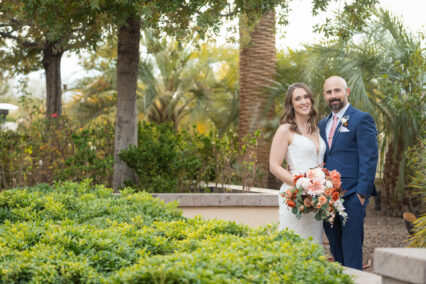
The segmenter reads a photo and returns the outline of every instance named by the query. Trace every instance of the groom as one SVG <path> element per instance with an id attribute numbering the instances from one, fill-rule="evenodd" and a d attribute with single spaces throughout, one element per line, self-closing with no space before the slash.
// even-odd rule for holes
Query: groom
<path id="1" fill-rule="evenodd" d="M 343 204 L 348 215 L 347 222 L 343 225 L 340 218 L 336 218 L 332 227 L 327 221 L 323 223 L 324 229 L 330 244 L 330 250 L 335 260 L 345 266 L 362 270 L 362 248 L 364 235 L 363 224 L 369 197 L 376 194 L 374 183 L 378 154 L 377 132 L 374 120 L 370 114 L 359 111 L 350 105 L 348 101 L 350 90 L 342 77 L 332 76 L 325 81 L 323 95 L 332 112 L 319 122 L 320 133 L 327 145 L 324 161 L 326 163 L 325 167 L 330 170 L 336 170 L 341 173 L 342 190 L 346 190 Z"/>

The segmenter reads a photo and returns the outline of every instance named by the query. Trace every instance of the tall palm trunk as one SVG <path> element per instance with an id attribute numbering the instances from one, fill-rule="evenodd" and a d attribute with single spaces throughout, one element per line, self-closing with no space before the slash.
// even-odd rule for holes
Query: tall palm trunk
<path id="1" fill-rule="evenodd" d="M 239 64 L 239 82 L 240 86 L 239 101 L 239 139 L 242 143 L 242 138 L 246 135 L 260 129 L 262 134 L 262 123 L 266 120 L 272 119 L 274 115 L 274 110 L 273 105 L 265 109 L 268 95 L 264 87 L 270 86 L 276 70 L 275 24 L 275 13 L 272 11 L 263 15 L 252 31 L 249 26 L 250 24 L 244 15 L 240 17 L 240 41 Z M 265 140 L 261 134 L 256 154 L 257 156 L 257 164 L 264 173 L 264 177 L 258 186 L 268 186 L 269 174 L 269 158 L 270 142 Z"/>
<path id="2" fill-rule="evenodd" d="M 54 51 L 54 43 L 48 43 L 46 48 L 43 51 L 43 56 L 42 63 L 45 71 L 46 89 L 46 116 L 49 117 L 53 114 L 61 115 L 62 109 L 62 101 L 61 78 L 61 74 L 60 70 L 61 64 L 61 60 L 63 53 L 62 51 Z"/>
<path id="3" fill-rule="evenodd" d="M 126 149 L 131 145 L 137 145 L 137 122 L 136 99 L 136 93 L 138 69 L 139 57 L 140 25 L 140 20 L 136 17 L 127 19 L 127 25 L 120 28 L 118 35 L 117 87 L 117 106 L 115 130 L 114 153 L 114 163 L 113 186 L 116 190 L 123 185 L 126 180 L 135 181 L 135 176 L 132 170 L 127 166 L 125 162 L 119 159 L 119 154 L 122 150 Z"/>

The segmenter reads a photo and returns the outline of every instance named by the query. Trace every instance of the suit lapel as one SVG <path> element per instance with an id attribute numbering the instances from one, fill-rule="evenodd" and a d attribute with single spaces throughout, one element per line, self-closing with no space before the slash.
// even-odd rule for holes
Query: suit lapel
<path id="1" fill-rule="evenodd" d="M 340 134 L 340 131 L 339 131 L 341 127 L 341 120 L 339 120 L 339 122 L 336 128 L 335 132 L 333 136 L 332 144 L 330 148 L 330 152 L 332 150 L 334 146 L 337 142 L 338 138 Z M 348 109 L 346 111 L 343 116 L 344 117 L 348 116 L 349 115 L 353 112 L 353 108 L 352 105 L 349 105 Z"/>
<path id="2" fill-rule="evenodd" d="M 330 113 L 324 120 L 324 122 L 321 128 L 320 129 L 320 134 L 322 138 L 325 142 L 326 146 L 326 150 L 327 152 L 331 149 L 329 149 L 328 141 L 326 133 L 326 130 L 327 124 L 332 115 L 332 113 Z"/>

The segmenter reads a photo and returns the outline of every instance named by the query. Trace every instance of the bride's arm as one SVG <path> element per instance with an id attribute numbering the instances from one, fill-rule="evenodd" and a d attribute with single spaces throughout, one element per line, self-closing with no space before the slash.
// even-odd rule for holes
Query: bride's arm
<path id="1" fill-rule="evenodd" d="M 288 147 L 294 137 L 289 128 L 289 124 L 284 124 L 279 127 L 276 132 L 273 139 L 270 152 L 269 161 L 270 172 L 280 180 L 283 182 L 288 184 L 292 186 L 293 184 L 293 175 L 287 170 L 282 167 L 282 164 L 286 155 Z"/>

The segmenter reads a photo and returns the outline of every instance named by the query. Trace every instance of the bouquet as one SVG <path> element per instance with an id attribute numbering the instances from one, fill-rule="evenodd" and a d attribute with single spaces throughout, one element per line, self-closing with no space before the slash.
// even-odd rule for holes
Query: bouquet
<path id="1" fill-rule="evenodd" d="M 333 224 L 337 212 L 343 219 L 343 225 L 347 219 L 347 214 L 343 205 L 343 200 L 341 197 L 344 193 L 341 188 L 341 184 L 340 173 L 335 170 L 330 172 L 328 169 L 322 168 L 314 168 L 303 174 L 294 176 L 294 186 L 281 194 L 285 201 L 288 207 L 292 208 L 292 213 L 296 215 L 297 218 L 301 218 L 302 214 L 313 212 L 315 213 L 315 219 L 319 221 L 324 219 L 330 223 Z"/>

